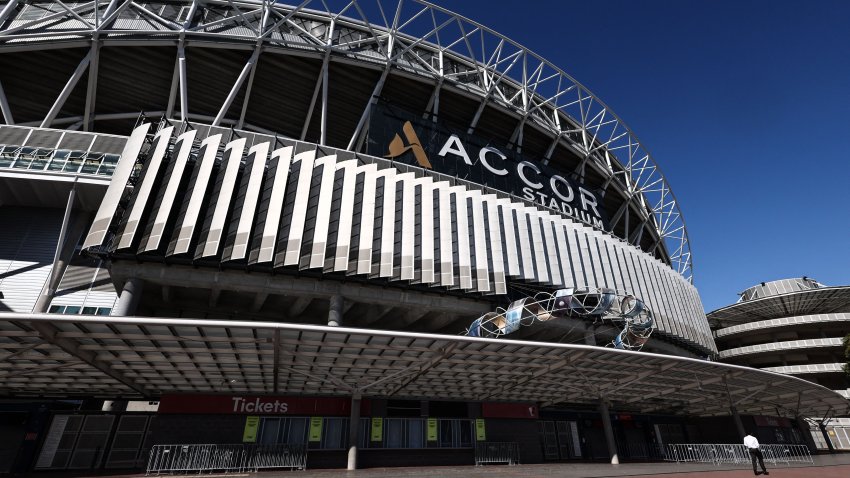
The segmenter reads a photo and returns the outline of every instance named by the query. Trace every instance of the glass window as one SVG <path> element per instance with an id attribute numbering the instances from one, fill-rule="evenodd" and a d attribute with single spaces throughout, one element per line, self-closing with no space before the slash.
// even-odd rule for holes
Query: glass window
<path id="1" fill-rule="evenodd" d="M 54 152 L 53 158 L 49 164 L 47 169 L 50 171 L 62 171 L 70 154 L 70 151 L 66 150 L 58 150 Z"/>
<path id="2" fill-rule="evenodd" d="M 322 432 L 321 449 L 343 449 L 346 447 L 348 423 L 348 419 L 344 418 L 325 418 Z"/>
<path id="3" fill-rule="evenodd" d="M 25 147 L 20 149 L 20 152 L 16 160 L 13 167 L 16 168 L 20 168 L 24 169 L 28 168 L 30 164 L 34 158 L 35 148 Z"/>
<path id="4" fill-rule="evenodd" d="M 98 154 L 93 154 L 89 153 L 86 157 L 81 171 L 79 172 L 86 174 L 96 174 L 100 166 L 102 155 Z"/>
<path id="5" fill-rule="evenodd" d="M 69 156 L 67 160 L 63 169 L 64 172 L 78 172 L 82 165 L 85 153 L 80 151 L 72 151 Z"/>
<path id="6" fill-rule="evenodd" d="M 48 312 L 54 314 L 62 314 L 64 311 L 64 306 L 51 305 Z"/>
<path id="7" fill-rule="evenodd" d="M 439 435 L 439 446 L 446 448 L 458 448 L 471 447 L 473 443 L 473 424 L 471 420 L 465 419 L 442 419 L 438 421 Z"/>
<path id="8" fill-rule="evenodd" d="M 0 148 L 0 167 L 9 167 L 13 163 L 15 158 L 17 154 L 18 146 L 4 146 Z"/>
<path id="9" fill-rule="evenodd" d="M 263 444 L 305 444 L 307 441 L 307 432 L 308 418 L 300 417 L 262 417 L 258 439 L 258 443 Z"/>
<path id="10" fill-rule="evenodd" d="M 49 161 L 52 154 L 52 150 L 48 149 L 40 149 L 35 152 L 33 160 L 29 166 L 29 169 L 38 170 L 43 170 Z"/>
<path id="11" fill-rule="evenodd" d="M 384 429 L 384 448 L 425 448 L 425 420 L 421 418 L 390 418 L 385 420 Z"/>
<path id="12" fill-rule="evenodd" d="M 96 315 L 102 316 L 106 316 L 110 315 L 111 311 L 111 308 L 97 308 Z"/>
<path id="13" fill-rule="evenodd" d="M 104 156 L 97 174 L 102 175 L 106 175 L 110 176 L 113 174 L 114 170 L 119 158 L 119 155 L 109 154 L 104 155 Z"/>
<path id="14" fill-rule="evenodd" d="M 80 313 L 81 308 L 77 306 L 67 306 L 65 309 L 64 314 L 67 315 L 76 315 Z"/>
<path id="15" fill-rule="evenodd" d="M 81 313 L 84 315 L 93 315 L 97 312 L 97 308 L 93 307 L 83 307 Z"/>

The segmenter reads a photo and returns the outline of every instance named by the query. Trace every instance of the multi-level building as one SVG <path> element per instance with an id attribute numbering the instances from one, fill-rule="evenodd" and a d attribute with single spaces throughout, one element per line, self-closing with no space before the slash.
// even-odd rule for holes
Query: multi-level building
<path id="1" fill-rule="evenodd" d="M 344 466 L 348 451 L 364 465 L 403 463 L 471 463 L 476 442 L 516 441 L 524 461 L 652 456 L 662 444 L 684 440 L 697 417 L 776 414 L 776 403 L 800 413 L 818 414 L 844 402 L 832 391 L 792 377 L 706 361 L 716 350 L 693 279 L 688 233 L 674 195 L 654 159 L 612 109 L 566 73 L 509 38 L 428 2 L 307 2 L 296 7 L 261 0 L 85 1 L 12 0 L 0 8 L 0 295 L 0 387 L 17 450 L 4 466 L 62 469 L 139 466 L 155 444 L 250 443 L 307 446 L 311 465 Z M 623 324 L 571 316 L 538 323 L 503 339 L 460 337 L 473 320 L 516 299 L 560 289 L 584 298 L 620 295 L 651 310 L 655 329 L 640 353 L 612 348 Z M 767 385 L 771 404 L 751 399 L 752 389 Z M 82 400 L 75 412 L 54 398 Z"/>
<path id="2" fill-rule="evenodd" d="M 850 378 L 843 368 L 846 361 L 843 340 L 850 331 L 850 286 L 826 286 L 811 278 L 804 277 L 761 283 L 742 292 L 738 302 L 709 313 L 708 318 L 713 330 L 721 361 L 758 368 L 763 370 L 797 376 L 831 389 L 850 400 Z M 837 447 L 850 448 L 850 444 L 845 425 L 828 429 Z M 847 425 L 846 420 L 834 420 L 833 424 L 841 423 Z"/>

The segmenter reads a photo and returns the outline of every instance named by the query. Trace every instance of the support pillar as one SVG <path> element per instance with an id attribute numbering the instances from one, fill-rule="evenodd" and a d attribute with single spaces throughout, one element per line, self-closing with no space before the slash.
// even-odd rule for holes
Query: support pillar
<path id="1" fill-rule="evenodd" d="M 607 445 L 611 459 L 611 464 L 615 465 L 619 465 L 618 453 L 613 431 L 608 405 L 603 397 L 599 399 L 599 411 L 601 415 Z"/>
<path id="2" fill-rule="evenodd" d="M 799 415 L 796 418 L 796 422 L 797 426 L 806 445 L 809 449 L 811 454 L 815 454 L 817 452 L 817 448 L 808 423 L 803 416 Z"/>
<path id="3" fill-rule="evenodd" d="M 818 426 L 823 436 L 828 448 L 830 454 L 835 454 L 835 449 L 829 436 L 826 426 L 825 422 L 819 422 Z"/>
<path id="4" fill-rule="evenodd" d="M 360 417 L 361 395 L 357 393 L 352 396 L 349 429 L 348 446 L 349 444 L 348 455 L 348 459 L 347 470 L 356 470 L 357 468 L 358 448 L 357 450 L 358 439 L 360 432 Z"/>
<path id="5" fill-rule="evenodd" d="M 327 325 L 332 327 L 336 327 L 342 325 L 343 311 L 344 301 L 342 295 L 333 295 L 330 300 L 329 307 L 328 321 Z"/>
<path id="6" fill-rule="evenodd" d="M 739 435 L 741 441 L 747 434 L 743 424 L 740 416 L 735 405 L 730 403 L 730 411 L 732 415 L 735 425 Z"/>
<path id="7" fill-rule="evenodd" d="M 140 300 L 144 284 L 141 279 L 134 277 L 126 281 L 114 308 L 111 314 L 113 316 L 131 316 L 135 314 Z"/>
<path id="8" fill-rule="evenodd" d="M 68 265 L 74 252 L 74 248 L 88 221 L 85 214 L 79 214 L 72 221 L 71 216 L 75 199 L 75 186 L 70 190 L 62 223 L 48 280 L 33 308 L 33 313 L 48 313 L 50 303 L 53 299 Z M 71 240 L 66 240 L 69 236 Z"/>

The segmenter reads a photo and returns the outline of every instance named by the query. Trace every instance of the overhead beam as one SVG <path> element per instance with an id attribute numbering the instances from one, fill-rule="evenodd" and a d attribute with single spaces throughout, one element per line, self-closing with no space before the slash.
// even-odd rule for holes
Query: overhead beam
<path id="1" fill-rule="evenodd" d="M 90 51 L 81 61 L 67 82 L 40 125 L 41 128 L 49 128 L 52 122 L 58 114 L 78 82 L 86 71 L 92 59 L 92 51 Z"/>
<path id="2" fill-rule="evenodd" d="M 0 81 L 0 111 L 4 119 L 5 124 L 9 125 L 13 125 L 15 124 L 8 101 L 4 91 L 2 87 L 2 83 Z"/>
<path id="3" fill-rule="evenodd" d="M 91 351 L 82 349 L 79 343 L 70 339 L 59 336 L 60 330 L 52 324 L 45 322 L 30 321 L 29 324 L 33 329 L 37 331 L 44 340 L 58 347 L 67 353 L 79 359 L 128 387 L 142 396 L 147 397 L 150 395 L 147 390 L 119 372 L 111 368 L 109 364 L 97 358 L 97 354 Z"/>
<path id="4" fill-rule="evenodd" d="M 0 27 L 2 27 L 6 21 L 11 15 L 16 8 L 20 0 L 10 0 L 3 9 L 0 13 Z"/>
<path id="5" fill-rule="evenodd" d="M 243 68 L 236 80 L 218 113 L 213 121 L 212 126 L 219 126 L 246 79 L 251 75 L 255 68 L 257 60 L 262 48 L 259 41 L 251 56 Z"/>
<path id="6" fill-rule="evenodd" d="M 312 303 L 313 299 L 312 297 L 298 297 L 295 301 L 290 307 L 288 311 L 288 317 L 293 318 L 300 316 L 309 306 Z"/>
<path id="7" fill-rule="evenodd" d="M 96 102 L 97 86 L 99 66 L 99 55 L 101 43 L 97 38 L 97 32 L 93 37 L 92 45 L 90 54 L 91 60 L 89 68 L 88 82 L 83 124 L 83 131 L 90 131 L 92 126 L 92 115 L 95 110 Z"/>

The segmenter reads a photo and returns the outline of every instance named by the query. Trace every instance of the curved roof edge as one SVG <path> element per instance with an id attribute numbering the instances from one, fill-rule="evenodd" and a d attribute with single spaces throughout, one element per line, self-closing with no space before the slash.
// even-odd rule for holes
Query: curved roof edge
<path id="1" fill-rule="evenodd" d="M 519 142 L 524 124 L 535 124 L 551 133 L 556 143 L 567 139 L 592 162 L 623 184 L 628 203 L 635 203 L 650 214 L 643 223 L 657 232 L 659 239 L 652 249 L 662 243 L 670 260 L 670 267 L 693 282 L 693 264 L 690 243 L 683 215 L 673 192 L 655 160 L 630 128 L 602 101 L 587 88 L 555 65 L 518 43 L 480 24 L 446 9 L 422 0 L 398 1 L 393 8 L 361 8 L 357 0 L 353 0 L 340 11 L 331 10 L 323 0 L 308 0 L 295 7 L 258 0 L 182 0 L 191 15 L 185 21 L 176 13 L 169 19 L 145 10 L 145 16 L 153 18 L 150 34 L 162 36 L 213 38 L 217 36 L 255 44 L 259 52 L 262 44 L 277 44 L 342 55 L 372 63 L 383 62 L 385 73 L 392 67 L 454 85 L 517 113 Z M 125 38 L 134 29 L 122 28 L 123 10 L 142 8 L 128 0 L 115 0 L 106 8 L 94 1 L 80 2 L 69 10 L 60 30 L 53 28 L 58 14 L 32 20 L 9 19 L 0 46 L 31 44 L 44 41 L 88 41 L 94 35 L 102 41 L 114 36 Z M 207 23 L 196 12 L 211 7 L 224 7 Z M 463 71 L 443 71 L 444 59 Z M 334 28 L 351 32 L 344 37 L 333 37 Z M 366 116 L 365 110 L 351 143 L 355 142 Z M 579 140 L 568 139 L 574 134 Z"/>

